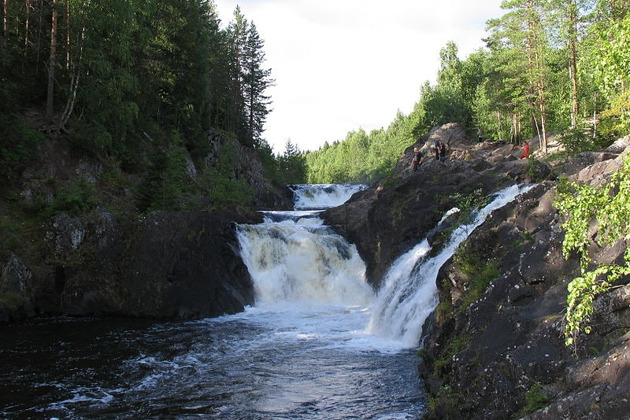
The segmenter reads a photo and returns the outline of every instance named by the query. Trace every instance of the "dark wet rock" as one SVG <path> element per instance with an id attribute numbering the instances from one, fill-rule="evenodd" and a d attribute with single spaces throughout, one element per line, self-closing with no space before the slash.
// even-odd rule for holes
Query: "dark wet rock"
<path id="1" fill-rule="evenodd" d="M 243 310 L 244 306 L 253 304 L 254 300 L 252 281 L 239 255 L 234 226 L 236 215 L 215 215 L 199 212 L 186 213 L 180 212 L 155 212 L 145 218 L 128 252 L 123 274 L 124 305 L 131 314 L 141 316 L 195 318 L 235 313 Z"/>
<path id="2" fill-rule="evenodd" d="M 493 280 L 480 298 L 465 306 L 462 298 L 469 287 L 469 280 L 452 260 L 443 266 L 437 281 L 441 302 L 449 302 L 450 308 L 437 313 L 430 332 L 425 339 L 424 360 L 421 371 L 427 382 L 428 391 L 436 400 L 434 408 L 426 415 L 427 419 L 461 418 L 472 419 L 499 419 L 523 417 L 529 419 L 627 419 L 630 413 L 630 369 L 627 332 L 630 327 L 630 293 L 627 279 L 621 282 L 621 287 L 596 299 L 591 334 L 581 336 L 576 347 L 565 347 L 563 334 L 568 282 L 579 275 L 577 260 L 564 258 L 561 249 L 563 236 L 559 225 L 560 219 L 552 205 L 556 182 L 544 182 L 493 214 L 461 245 L 465 252 L 482 261 L 492 261 L 500 267 L 500 276 Z M 622 159 L 618 156 L 614 159 L 587 159 L 593 165 L 576 170 L 575 174 L 591 174 L 580 179 L 597 184 L 619 166 Z M 595 260 L 603 262 L 620 261 L 628 243 L 620 241 L 617 245 L 596 250 Z M 532 413 L 527 407 L 532 395 L 540 397 L 544 408 Z M 577 161 L 585 162 L 584 156 L 578 156 Z M 461 343 L 457 349 L 452 343 Z"/>
<path id="3" fill-rule="evenodd" d="M 27 308 L 30 314 L 106 315 L 145 317 L 164 319 L 187 319 L 214 316 L 242 311 L 245 306 L 253 303 L 253 288 L 250 277 L 239 255 L 234 223 L 260 222 L 260 215 L 252 212 L 215 213 L 201 212 L 153 212 L 139 222 L 122 221 L 106 210 L 99 208 L 82 218 L 75 218 L 62 214 L 52 220 L 39 258 L 28 267 L 13 255 L 3 269 L 1 297 L 19 296 L 22 307 Z"/>
<path id="4" fill-rule="evenodd" d="M 23 263 L 18 256 L 14 254 L 10 254 L 9 258 L 2 270 L 0 276 L 0 323 L 5 323 L 13 321 L 20 320 L 32 315 L 32 310 L 27 293 L 27 288 L 31 281 L 33 274 Z"/>

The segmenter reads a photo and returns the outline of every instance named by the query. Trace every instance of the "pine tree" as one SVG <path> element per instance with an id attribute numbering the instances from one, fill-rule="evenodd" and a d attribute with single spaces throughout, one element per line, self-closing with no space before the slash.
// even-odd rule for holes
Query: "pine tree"
<path id="1" fill-rule="evenodd" d="M 263 67 L 265 61 L 264 44 L 257 31 L 256 27 L 253 23 L 249 26 L 248 37 L 247 35 L 245 73 L 243 78 L 244 84 L 244 96 L 248 130 L 247 135 L 248 139 L 256 146 L 260 144 L 262 134 L 264 130 L 264 124 L 267 116 L 270 111 L 268 107 L 271 103 L 270 97 L 264 93 L 274 83 L 270 76 L 272 71 Z"/>
<path id="2" fill-rule="evenodd" d="M 270 78 L 271 70 L 264 68 L 265 54 L 263 50 L 264 44 L 258 33 L 256 26 L 248 21 L 237 7 L 234 13 L 234 21 L 228 26 L 228 31 L 232 56 L 232 79 L 236 88 L 234 94 L 233 110 L 238 117 L 238 130 L 246 144 L 254 146 L 260 143 L 266 117 L 269 113 L 270 97 L 265 94 L 267 88 L 273 84 L 273 80 Z"/>

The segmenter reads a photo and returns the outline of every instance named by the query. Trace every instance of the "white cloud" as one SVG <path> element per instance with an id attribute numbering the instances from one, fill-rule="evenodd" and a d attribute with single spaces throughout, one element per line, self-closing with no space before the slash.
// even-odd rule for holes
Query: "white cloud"
<path id="1" fill-rule="evenodd" d="M 268 91 L 273 100 L 272 111 L 268 116 L 264 136 L 277 152 L 282 152 L 288 139 L 304 150 L 316 150 L 326 141 L 344 140 L 348 132 L 362 128 L 368 131 L 388 126 L 399 110 L 407 115 L 419 98 L 419 87 L 426 81 L 434 82 L 439 65 L 439 50 L 452 40 L 457 44 L 462 59 L 476 49 L 482 47 L 486 20 L 501 16 L 500 0 L 387 0 L 215 0 L 221 20 L 225 25 L 231 20 L 237 3 L 246 18 L 255 24 L 265 44 L 266 64 L 277 84 Z"/>

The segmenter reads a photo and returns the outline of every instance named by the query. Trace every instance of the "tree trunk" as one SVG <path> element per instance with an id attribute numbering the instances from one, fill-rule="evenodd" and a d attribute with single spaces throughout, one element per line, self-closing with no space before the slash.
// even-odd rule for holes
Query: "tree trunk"
<path id="1" fill-rule="evenodd" d="M 48 66 L 48 79 L 47 96 L 45 120 L 46 130 L 50 131 L 52 123 L 54 108 L 54 100 L 53 102 L 55 76 L 57 40 L 57 24 L 58 16 L 56 7 L 57 5 L 57 0 L 52 0 L 51 30 L 50 35 L 50 50 Z"/>
<path id="2" fill-rule="evenodd" d="M 3 44 L 5 40 L 6 40 L 8 28 L 8 20 L 7 16 L 8 12 L 8 0 L 3 0 L 2 4 L 3 16 L 2 20 L 3 34 L 2 32 L 3 38 Z"/>
<path id="3" fill-rule="evenodd" d="M 30 16 L 31 4 L 31 0 L 26 0 L 25 3 L 25 20 L 24 25 L 25 29 L 24 40 L 24 45 L 25 49 L 27 49 L 29 45 L 30 35 L 29 36 L 30 30 Z"/>
<path id="4" fill-rule="evenodd" d="M 41 62 L 40 55 L 42 40 L 43 15 L 43 13 L 38 13 L 39 18 L 37 23 L 38 27 L 36 34 L 37 34 L 35 52 L 36 50 L 36 62 L 39 63 Z M 39 0 L 38 8 L 41 10 L 43 9 L 43 0 Z M 36 74 L 39 75 L 40 66 L 36 66 Z"/>
<path id="5" fill-rule="evenodd" d="M 576 128 L 578 124 L 579 113 L 578 90 L 577 54 L 577 46 L 578 42 L 577 37 L 577 7 L 575 0 L 571 0 L 568 9 L 569 30 L 568 39 L 569 61 L 569 73 L 571 84 L 571 127 Z"/>
<path id="6" fill-rule="evenodd" d="M 83 42 L 85 38 L 85 33 L 86 29 L 84 26 L 81 31 L 79 42 L 79 48 L 78 57 L 75 57 L 75 62 L 73 66 L 73 70 L 70 82 L 70 90 L 66 106 L 59 121 L 58 127 L 59 131 L 66 131 L 65 126 L 72 114 L 76 101 L 80 77 L 82 57 L 83 53 Z"/>
<path id="7" fill-rule="evenodd" d="M 521 131 L 521 124 L 519 116 L 515 113 L 513 113 L 512 116 L 512 120 L 510 140 L 512 144 L 520 144 L 522 138 Z"/>
<path id="8" fill-rule="evenodd" d="M 527 6 L 529 12 L 527 24 L 528 31 L 527 42 L 527 49 L 530 75 L 531 79 L 530 82 L 534 94 L 533 103 L 538 105 L 539 110 L 541 114 L 540 119 L 540 132 L 539 139 L 540 149 L 543 154 L 547 154 L 546 123 L 546 92 L 544 72 L 544 62 L 542 48 L 542 42 L 539 37 L 539 29 L 540 23 L 534 5 L 533 1 L 529 0 Z"/>
<path id="9" fill-rule="evenodd" d="M 66 60 L 66 70 L 70 70 L 70 63 L 71 59 L 70 52 L 70 41 L 71 43 L 70 36 L 71 31 L 70 24 L 70 2 L 66 0 L 66 5 L 64 14 L 66 27 L 66 31 L 65 44 L 66 52 L 65 56 Z"/>
<path id="10" fill-rule="evenodd" d="M 499 111 L 497 111 L 497 115 L 498 129 L 498 140 L 501 141 L 502 139 L 502 123 L 501 112 Z"/>

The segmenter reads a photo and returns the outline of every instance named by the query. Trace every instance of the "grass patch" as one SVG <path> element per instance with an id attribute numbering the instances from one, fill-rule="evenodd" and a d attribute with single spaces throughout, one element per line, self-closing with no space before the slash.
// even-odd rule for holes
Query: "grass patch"
<path id="1" fill-rule="evenodd" d="M 526 405 L 524 409 L 527 413 L 531 413 L 547 406 L 549 402 L 547 395 L 543 391 L 543 387 L 540 383 L 536 382 L 530 388 L 525 395 Z"/>

